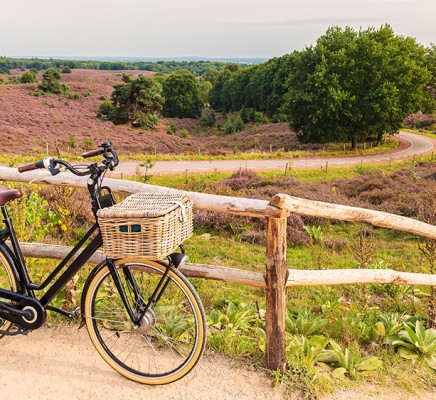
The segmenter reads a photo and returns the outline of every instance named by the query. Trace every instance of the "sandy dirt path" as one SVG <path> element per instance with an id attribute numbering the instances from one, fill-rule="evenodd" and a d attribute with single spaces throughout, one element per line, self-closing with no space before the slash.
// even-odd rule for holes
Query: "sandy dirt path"
<path id="1" fill-rule="evenodd" d="M 402 132 L 396 136 L 399 143 L 399 147 L 390 151 L 379 153 L 365 155 L 337 157 L 335 158 L 296 158 L 292 160 L 292 168 L 298 169 L 326 167 L 326 162 L 331 167 L 358 165 L 361 163 L 367 164 L 406 160 L 426 154 L 429 154 L 436 149 L 436 139 L 434 139 L 420 135 L 404 132 Z M 181 174 L 187 171 L 191 173 L 220 171 L 221 172 L 238 171 L 240 168 L 260 171 L 265 170 L 284 170 L 287 164 L 289 168 L 290 159 L 271 159 L 267 160 L 202 160 L 190 161 L 186 160 L 182 161 L 157 161 L 153 167 L 149 172 L 151 174 Z M 121 162 L 115 171 L 108 174 L 107 177 L 131 176 L 135 174 L 140 163 L 131 161 L 132 162 Z M 146 168 L 141 168 L 143 174 Z"/>
<path id="2" fill-rule="evenodd" d="M 173 384 L 161 386 L 146 386 L 131 382 L 114 371 L 105 363 L 94 349 L 89 339 L 85 328 L 79 330 L 73 327 L 58 327 L 54 328 L 43 328 L 26 335 L 0 339 L 0 399 L 14 398 L 38 400 L 90 399 L 95 400 L 125 400 L 130 398 L 152 400 L 166 400 L 191 399 L 195 400 L 254 399 L 270 400 L 283 399 L 283 390 L 272 388 L 270 379 L 260 371 L 245 367 L 240 362 L 237 367 L 227 358 L 207 353 L 189 375 Z"/>
<path id="3" fill-rule="evenodd" d="M 286 399 L 295 400 L 301 399 L 300 393 L 286 394 L 283 387 L 272 388 L 271 378 L 261 371 L 241 362 L 234 362 L 224 356 L 213 354 L 206 354 L 192 372 L 182 379 L 172 384 L 161 386 L 146 386 L 129 381 L 111 369 L 100 357 L 91 344 L 85 328 L 80 330 L 71 326 L 58 326 L 54 328 L 45 327 L 27 335 L 0 339 L 0 399 L 65 400 L 125 400 L 131 398 L 145 400 L 278 400 Z M 375 383 L 354 388 L 339 390 L 321 397 L 321 400 L 436 400 L 436 391 L 429 390 L 410 393 L 395 387 L 380 387 Z"/>

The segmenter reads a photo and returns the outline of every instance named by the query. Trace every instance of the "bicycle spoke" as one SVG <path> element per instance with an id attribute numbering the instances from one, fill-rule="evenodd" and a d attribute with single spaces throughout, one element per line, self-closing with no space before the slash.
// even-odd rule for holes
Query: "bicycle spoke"
<path id="1" fill-rule="evenodd" d="M 91 298 L 86 300 L 87 313 L 91 317 L 86 319 L 88 330 L 93 337 L 98 350 L 110 355 L 104 359 L 114 368 L 124 374 L 135 375 L 134 379 L 147 383 L 163 383 L 180 378 L 194 366 L 204 347 L 205 332 L 203 311 L 189 283 L 176 271 L 171 270 L 167 277 L 168 283 L 161 295 L 157 304 L 152 304 L 138 325 L 134 325 L 117 291 L 111 274 L 107 271 L 96 278 L 96 281 L 91 290 Z M 138 316 L 152 294 L 167 269 L 156 262 L 145 265 L 139 263 L 132 266 L 122 266 L 131 270 L 120 269 L 119 275 L 129 306 Z M 193 358 L 194 362 L 187 362 Z M 196 314 L 199 309 L 201 314 Z"/>

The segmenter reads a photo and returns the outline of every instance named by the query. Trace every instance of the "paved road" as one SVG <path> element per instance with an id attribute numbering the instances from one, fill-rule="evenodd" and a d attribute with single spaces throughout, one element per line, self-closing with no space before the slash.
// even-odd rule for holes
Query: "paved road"
<path id="1" fill-rule="evenodd" d="M 353 156 L 333 158 L 302 158 L 290 160 L 289 159 L 255 160 L 223 160 L 201 161 L 158 161 L 149 173 L 154 174 L 173 174 L 189 172 L 237 171 L 241 168 L 255 170 L 283 170 L 292 163 L 292 168 L 302 169 L 303 168 L 318 168 L 325 167 L 327 162 L 329 167 L 336 166 L 357 165 L 363 162 L 364 164 L 394 161 L 402 160 L 430 153 L 436 149 L 436 140 L 421 136 L 409 133 L 401 132 L 397 137 L 400 142 L 399 148 L 385 153 L 362 156 Z M 125 175 L 132 175 L 136 173 L 138 162 L 123 162 L 117 167 L 117 171 L 110 175 L 114 177 L 119 176 L 121 173 Z"/>

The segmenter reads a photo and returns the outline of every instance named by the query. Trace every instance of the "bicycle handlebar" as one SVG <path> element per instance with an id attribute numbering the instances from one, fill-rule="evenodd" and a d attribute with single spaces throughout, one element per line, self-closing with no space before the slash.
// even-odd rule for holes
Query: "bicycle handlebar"
<path id="1" fill-rule="evenodd" d="M 44 161 L 44 159 L 31 163 L 18 167 L 18 171 L 21 173 L 30 171 L 38 169 L 45 168 Z"/>
<path id="2" fill-rule="evenodd" d="M 18 167 L 18 171 L 21 173 L 43 168 L 46 168 L 53 176 L 61 172 L 61 168 L 58 167 L 59 165 L 70 171 L 74 174 L 80 176 L 92 175 L 96 173 L 99 176 L 107 170 L 113 171 L 119 162 L 117 153 L 115 151 L 112 147 L 111 142 L 107 141 L 99 144 L 99 149 L 86 152 L 82 155 L 85 159 L 86 158 L 102 155 L 103 159 L 100 164 L 94 163 L 87 165 L 82 165 L 81 167 L 87 170 L 82 170 L 62 159 L 53 159 L 48 157 L 41 160 Z"/>
<path id="3" fill-rule="evenodd" d="M 99 149 L 95 150 L 94 150 L 83 153 L 82 156 L 84 158 L 88 158 L 100 155 L 101 154 L 101 150 Z"/>

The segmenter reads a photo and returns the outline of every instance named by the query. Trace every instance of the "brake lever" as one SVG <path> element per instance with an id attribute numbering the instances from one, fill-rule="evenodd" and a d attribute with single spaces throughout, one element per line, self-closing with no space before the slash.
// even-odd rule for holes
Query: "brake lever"
<path id="1" fill-rule="evenodd" d="M 49 171 L 52 176 L 54 176 L 60 173 L 61 172 L 61 168 L 55 168 L 54 164 L 53 159 L 50 159 L 50 161 L 48 167 L 46 167 L 48 171 Z"/>

